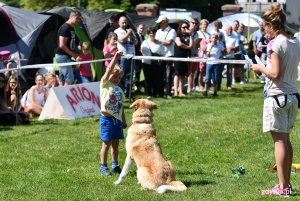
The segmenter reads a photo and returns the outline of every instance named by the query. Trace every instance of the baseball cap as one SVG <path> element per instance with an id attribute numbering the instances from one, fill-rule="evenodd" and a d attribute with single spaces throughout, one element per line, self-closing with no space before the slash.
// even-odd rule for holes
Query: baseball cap
<path id="1" fill-rule="evenodd" d="M 160 15 L 162 16 L 159 16 L 158 20 L 154 21 L 157 23 L 161 23 L 163 21 L 168 21 L 168 18 L 166 16 Z"/>

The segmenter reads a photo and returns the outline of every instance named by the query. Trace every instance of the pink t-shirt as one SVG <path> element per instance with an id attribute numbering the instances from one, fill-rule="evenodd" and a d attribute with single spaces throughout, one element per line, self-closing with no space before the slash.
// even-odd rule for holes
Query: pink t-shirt
<path id="1" fill-rule="evenodd" d="M 84 64 L 80 64 L 80 75 L 85 76 L 90 76 L 88 77 L 92 76 L 91 66 L 90 63 L 86 63 Z M 92 57 L 90 53 L 86 54 L 82 54 L 80 55 L 81 61 L 88 61 L 92 60 Z"/>
<path id="2" fill-rule="evenodd" d="M 113 51 L 111 52 L 110 48 L 107 44 L 105 47 L 104 45 L 103 52 L 104 54 L 109 52 L 110 54 L 110 56 L 108 57 L 105 58 L 113 58 L 116 53 L 116 51 Z M 110 60 L 107 60 L 106 62 L 105 60 L 105 65 L 107 68 L 108 64 L 109 66 Z"/>

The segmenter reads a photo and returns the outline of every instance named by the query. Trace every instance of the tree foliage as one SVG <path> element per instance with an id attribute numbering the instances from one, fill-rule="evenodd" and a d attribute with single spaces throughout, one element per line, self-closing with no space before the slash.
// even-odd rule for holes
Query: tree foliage
<path id="1" fill-rule="evenodd" d="M 63 6 L 78 7 L 78 1 L 80 1 L 80 7 L 84 9 L 95 10 L 101 11 L 106 9 L 115 8 L 121 9 L 125 10 L 129 12 L 135 12 L 135 8 L 137 4 L 144 3 L 155 3 L 161 8 L 183 8 L 195 10 L 201 12 L 202 18 L 206 18 L 210 21 L 214 20 L 222 15 L 221 6 L 225 4 L 234 4 L 236 0 L 190 0 L 186 1 L 182 0 L 63 0 L 65 1 L 57 0 L 3 0 L 4 3 L 11 6 L 20 7 L 27 10 L 37 11 L 55 7 L 58 6 Z"/>
<path id="2" fill-rule="evenodd" d="M 107 0 L 103 1 L 103 0 L 102 1 L 96 0 L 89 0 L 87 5 L 87 9 L 92 10 L 97 10 L 101 11 L 109 8 L 118 8 L 121 6 L 117 4 L 116 4 L 114 0 Z"/>
<path id="3" fill-rule="evenodd" d="M 20 0 L 2 0 L 3 3 L 10 6 L 15 7 L 19 7 L 20 5 Z"/>
<path id="4" fill-rule="evenodd" d="M 59 6 L 66 6 L 73 7 L 77 7 L 78 1 L 76 0 L 67 0 L 63 1 L 59 0 L 20 0 L 20 4 L 23 9 L 27 10 L 36 11 L 43 10 Z M 80 0 L 80 6 L 83 8 L 85 8 L 87 4 L 88 0 Z"/>

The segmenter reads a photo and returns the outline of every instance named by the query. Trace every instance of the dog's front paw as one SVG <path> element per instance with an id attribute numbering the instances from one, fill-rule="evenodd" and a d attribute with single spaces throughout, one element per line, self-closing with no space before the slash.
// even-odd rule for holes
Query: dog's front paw
<path id="1" fill-rule="evenodd" d="M 118 185 L 122 184 L 122 180 L 119 179 L 113 183 L 116 185 Z"/>

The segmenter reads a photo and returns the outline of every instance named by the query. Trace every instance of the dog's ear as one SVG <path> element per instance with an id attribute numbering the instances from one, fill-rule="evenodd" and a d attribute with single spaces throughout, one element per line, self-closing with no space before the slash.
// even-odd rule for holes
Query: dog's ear
<path id="1" fill-rule="evenodd" d="M 153 102 L 151 102 L 151 106 L 153 109 L 157 109 L 157 105 Z"/>
<path id="2" fill-rule="evenodd" d="M 140 101 L 138 100 L 136 100 L 132 105 L 131 103 L 130 108 L 132 108 L 136 110 L 139 108 Z"/>

